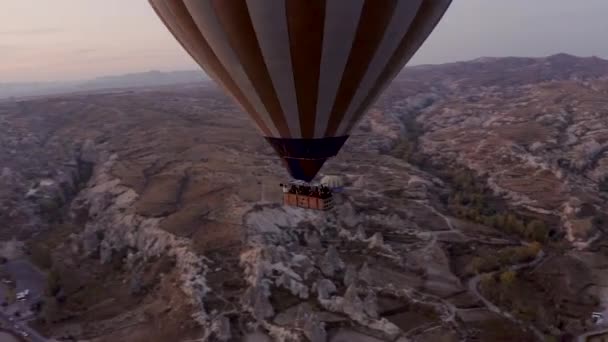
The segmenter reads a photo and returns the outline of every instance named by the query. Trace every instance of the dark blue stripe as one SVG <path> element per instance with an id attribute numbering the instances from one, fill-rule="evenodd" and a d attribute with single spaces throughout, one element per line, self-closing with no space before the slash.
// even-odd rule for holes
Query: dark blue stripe
<path id="1" fill-rule="evenodd" d="M 329 137 L 317 139 L 297 139 L 275 138 L 267 137 L 265 138 L 273 147 L 280 156 L 286 158 L 319 159 L 324 159 L 336 156 L 348 138 L 348 136 L 342 136 L 340 137 Z"/>
<path id="2" fill-rule="evenodd" d="M 266 139 L 273 147 L 277 153 L 283 160 L 285 166 L 293 178 L 307 182 L 312 181 L 323 165 L 328 158 L 336 156 L 348 138 L 348 136 L 342 136 L 340 137 L 329 137 L 317 139 L 296 139 L 276 138 L 266 137 Z"/>

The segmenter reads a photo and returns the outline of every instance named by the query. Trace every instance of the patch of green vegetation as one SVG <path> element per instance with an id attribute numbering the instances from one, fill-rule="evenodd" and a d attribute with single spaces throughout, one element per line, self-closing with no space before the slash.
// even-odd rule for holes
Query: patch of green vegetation
<path id="1" fill-rule="evenodd" d="M 38 204 L 40 209 L 43 214 L 51 214 L 60 209 L 62 204 L 60 200 L 53 198 L 49 198 L 45 197 L 38 200 Z"/>
<path id="2" fill-rule="evenodd" d="M 59 305 L 54 298 L 48 298 L 44 300 L 44 304 L 42 305 L 42 309 L 37 319 L 36 324 L 44 326 L 47 325 L 59 322 L 61 317 Z"/>
<path id="3" fill-rule="evenodd" d="M 4 302 L 5 302 L 10 305 L 16 302 L 16 290 L 14 286 L 8 286 L 6 289 L 4 300 Z"/>
<path id="4" fill-rule="evenodd" d="M 505 287 L 511 287 L 514 283 L 516 279 L 517 275 L 517 273 L 516 272 L 512 270 L 508 270 L 501 273 L 499 277 L 500 281 L 500 284 Z"/>
<path id="5" fill-rule="evenodd" d="M 411 141 L 407 140 L 403 139 L 405 140 L 402 140 L 394 147 L 392 151 L 392 155 L 398 158 L 406 160 L 410 160 L 410 159 L 413 154 L 415 149 L 414 145 Z"/>
<path id="6" fill-rule="evenodd" d="M 496 252 L 482 257 L 480 256 L 473 258 L 467 267 L 467 273 L 472 274 L 479 274 L 489 272 L 503 268 L 507 266 L 530 261 L 534 259 L 541 250 L 541 245 L 537 241 L 524 246 L 509 247 L 501 249 Z"/>
<path id="7" fill-rule="evenodd" d="M 502 308 L 510 312 L 520 320 L 542 322 L 546 323 L 553 321 L 557 318 L 552 311 L 551 301 L 541 296 L 533 296 L 532 293 L 536 289 L 529 284 L 524 273 L 520 276 L 517 272 L 508 270 L 484 275 L 480 282 L 480 289 L 484 296 Z"/>
<path id="8" fill-rule="evenodd" d="M 40 198 L 38 202 L 39 209 L 41 214 L 48 222 L 53 223 L 62 222 L 62 215 L 63 201 L 59 198 Z"/>
<path id="9" fill-rule="evenodd" d="M 77 233 L 82 229 L 79 226 L 67 223 L 60 224 L 56 224 L 50 227 L 49 230 L 43 232 L 27 243 L 27 250 L 29 257 L 33 263 L 43 270 L 50 270 L 53 265 L 52 251 L 58 246 L 66 241 L 70 234 Z"/>
<path id="10" fill-rule="evenodd" d="M 559 342 L 559 339 L 557 337 L 550 335 L 545 335 L 545 341 L 548 342 Z"/>
<path id="11" fill-rule="evenodd" d="M 453 191 L 447 196 L 441 196 L 451 213 L 457 217 L 495 228 L 509 234 L 514 234 L 523 239 L 531 241 L 545 242 L 549 239 L 550 228 L 547 223 L 537 219 L 528 219 L 511 211 L 505 201 L 494 194 L 487 186 L 486 177 L 478 175 L 466 168 L 440 165 L 431 160 L 418 149 L 418 139 L 423 132 L 422 126 L 415 120 L 415 116 L 404 118 L 404 125 L 407 129 L 402 140 L 392 149 L 392 155 L 405 160 L 440 178 L 453 187 Z M 605 184 L 608 192 L 608 176 Z"/>
<path id="12" fill-rule="evenodd" d="M 422 125 L 417 122 L 415 116 L 411 115 L 402 118 L 403 125 L 405 129 L 402 140 L 392 149 L 391 153 L 394 157 L 402 159 L 412 163 L 418 165 L 424 162 L 425 158 L 421 153 L 418 153 L 418 138 L 422 135 L 423 131 Z"/>
<path id="13" fill-rule="evenodd" d="M 461 169 L 450 172 L 448 170 L 446 178 L 451 182 L 454 188 L 448 199 L 448 207 L 454 215 L 477 223 L 496 228 L 507 233 L 517 235 L 524 239 L 532 241 L 545 242 L 549 235 L 549 228 L 546 223 L 537 219 L 526 221 L 526 219 L 508 210 L 507 206 L 490 191 L 485 185 L 485 180 L 481 177 L 477 177 L 471 170 Z"/>
<path id="14" fill-rule="evenodd" d="M 61 289 L 62 287 L 62 279 L 60 273 L 56 269 L 52 269 L 49 273 L 47 278 L 47 282 L 46 289 L 45 291 L 47 296 L 53 297 L 57 295 Z"/>
<path id="15" fill-rule="evenodd" d="M 29 248 L 29 255 L 30 259 L 35 265 L 44 270 L 50 270 L 53 264 L 51 251 L 49 247 L 42 244 L 32 244 Z"/>

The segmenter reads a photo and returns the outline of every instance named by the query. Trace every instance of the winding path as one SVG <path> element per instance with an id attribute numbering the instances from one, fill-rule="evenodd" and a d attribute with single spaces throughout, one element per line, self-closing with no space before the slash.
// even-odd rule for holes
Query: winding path
<path id="1" fill-rule="evenodd" d="M 588 332 L 586 332 L 577 336 L 576 341 L 577 342 L 587 342 L 588 338 L 595 335 L 608 334 L 608 328 L 606 327 L 602 328 L 599 328 L 599 329 Z"/>
<path id="2" fill-rule="evenodd" d="M 472 278 L 468 282 L 468 286 L 469 292 L 473 295 L 485 305 L 487 309 L 506 318 L 507 319 L 520 325 L 532 331 L 540 341 L 544 341 L 545 337 L 543 333 L 531 324 L 527 324 L 516 318 L 511 314 L 501 309 L 485 297 L 479 292 L 479 284 L 482 277 L 486 275 L 492 275 L 498 271 L 493 271 L 486 273 L 480 274 Z M 512 271 L 522 270 L 521 269 L 533 267 L 540 263 L 546 255 L 542 249 L 533 260 L 528 262 L 518 264 L 510 266 L 508 269 Z"/>
<path id="3" fill-rule="evenodd" d="M 21 332 L 24 331 L 28 333 L 28 337 L 21 337 L 21 339 L 24 339 L 29 342 L 47 342 L 48 340 L 37 332 L 37 331 L 33 329 L 27 325 L 27 321 L 21 321 L 17 322 L 13 321 L 10 321 L 8 316 L 0 312 L 0 319 L 6 326 L 8 331 L 12 332 L 16 336 L 22 336 Z"/>

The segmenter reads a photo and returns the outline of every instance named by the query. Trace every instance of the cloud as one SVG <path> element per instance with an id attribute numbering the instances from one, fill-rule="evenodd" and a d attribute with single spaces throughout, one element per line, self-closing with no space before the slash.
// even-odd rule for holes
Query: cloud
<path id="1" fill-rule="evenodd" d="M 51 34 L 58 33 L 64 31 L 60 28 L 53 27 L 50 27 L 46 28 L 40 28 L 24 30 L 10 30 L 0 31 L 0 35 L 32 35 Z"/>

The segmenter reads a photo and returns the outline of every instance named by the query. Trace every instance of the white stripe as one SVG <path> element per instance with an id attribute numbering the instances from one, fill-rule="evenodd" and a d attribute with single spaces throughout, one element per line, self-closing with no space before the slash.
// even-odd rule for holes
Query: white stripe
<path id="1" fill-rule="evenodd" d="M 348 134 L 347 129 L 350 122 L 362 103 L 373 87 L 395 52 L 398 48 L 400 43 L 407 32 L 412 22 L 416 15 L 422 0 L 410 0 L 406 1 L 399 1 L 394 13 L 378 48 L 368 68 L 366 73 L 358 87 L 339 126 L 336 136 L 340 136 Z"/>
<path id="2" fill-rule="evenodd" d="M 220 61 L 230 76 L 249 101 L 253 107 L 259 114 L 262 120 L 270 130 L 273 137 L 280 137 L 278 130 L 258 95 L 252 83 L 243 68 L 238 57 L 232 48 L 220 22 L 219 21 L 210 0 L 185 0 L 183 1 L 197 26 Z"/>
<path id="3" fill-rule="evenodd" d="M 399 63 L 398 67 L 394 69 L 375 95 L 370 102 L 370 105 L 373 105 L 389 86 L 402 69 L 418 50 L 435 28 L 439 20 L 447 10 L 452 0 L 434 0 L 432 15 L 428 18 L 418 36 L 414 37 L 412 44 L 408 47 L 403 59 Z M 354 128 L 364 115 L 361 115 L 359 118 L 355 118 L 357 122 L 351 127 Z M 363 108 L 362 114 L 369 108 Z M 362 108 L 358 108 L 357 112 Z"/>
<path id="4" fill-rule="evenodd" d="M 365 0 L 348 0 L 349 4 L 345 7 L 344 0 L 328 0 L 326 6 L 323 42 L 323 48 L 320 71 L 318 98 L 316 107 L 315 138 L 320 138 L 324 137 L 329 121 L 331 113 L 356 34 L 362 10 Z"/>
<path id="5" fill-rule="evenodd" d="M 302 134 L 300 126 L 300 119 L 290 51 L 290 44 L 285 1 L 276 1 L 270 6 L 267 0 L 247 0 L 250 15 L 260 48 L 277 96 L 282 108 L 283 115 L 291 133 L 291 138 L 301 138 Z"/>

